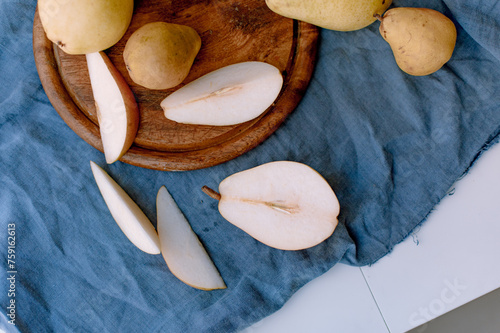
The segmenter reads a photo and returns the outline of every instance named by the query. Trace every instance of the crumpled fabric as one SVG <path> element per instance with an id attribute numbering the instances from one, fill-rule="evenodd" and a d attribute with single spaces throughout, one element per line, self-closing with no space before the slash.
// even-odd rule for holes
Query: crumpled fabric
<path id="1" fill-rule="evenodd" d="M 456 180 L 463 175 L 484 149 L 498 138 L 500 130 L 500 6 L 496 0 L 394 1 L 393 6 L 424 7 L 441 11 L 456 23 L 459 38 L 452 58 L 439 72 L 423 77 L 411 77 L 398 69 L 389 46 L 380 36 L 377 22 L 364 29 L 353 32 L 321 31 L 316 68 L 308 90 L 297 108 L 268 140 L 244 155 L 216 167 L 186 172 L 164 172 L 140 168 L 119 162 L 107 166 L 103 155 L 79 138 L 61 119 L 50 103 L 40 83 L 32 54 L 32 25 L 36 4 L 34 0 L 0 0 L 0 251 L 2 258 L 0 277 L 3 286 L 7 286 L 7 226 L 15 223 L 15 317 L 15 327 L 9 323 L 7 306 L 12 298 L 3 287 L 0 296 L 0 330 L 12 332 L 237 332 L 277 310 L 302 286 L 340 262 L 358 266 L 372 264 L 388 253 L 423 221 Z M 330 238 L 315 247 L 300 251 L 281 251 L 263 245 L 223 219 L 218 212 L 216 202 L 199 191 L 203 184 L 215 188 L 222 179 L 236 172 L 279 159 L 305 163 L 318 171 L 334 189 L 341 205 L 338 228 Z M 112 218 L 97 188 L 90 169 L 90 159 L 102 166 L 132 197 L 156 226 L 155 196 L 161 185 L 167 187 L 211 256 L 228 286 L 226 290 L 200 291 L 183 284 L 170 273 L 161 255 L 149 255 L 138 250 L 122 233 Z"/>

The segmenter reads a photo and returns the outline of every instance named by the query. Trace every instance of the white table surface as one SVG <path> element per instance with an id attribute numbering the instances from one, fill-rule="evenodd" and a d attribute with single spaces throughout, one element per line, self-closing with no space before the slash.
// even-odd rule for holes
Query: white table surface
<path id="1" fill-rule="evenodd" d="M 359 268 L 338 264 L 329 271 L 300 289 L 279 311 L 246 329 L 244 333 L 305 332 L 347 332 L 394 333 L 405 332 L 500 287 L 500 184 L 500 144 L 496 144 L 483 154 L 465 177 L 456 182 L 454 194 L 444 198 L 414 235 L 395 247 L 391 253 L 370 267 Z"/>

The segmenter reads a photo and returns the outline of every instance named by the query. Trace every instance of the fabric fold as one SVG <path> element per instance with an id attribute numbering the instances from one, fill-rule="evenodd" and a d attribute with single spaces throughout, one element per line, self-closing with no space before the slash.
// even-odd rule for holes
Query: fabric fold
<path id="1" fill-rule="evenodd" d="M 434 8 L 450 16 L 457 24 L 458 38 L 454 56 L 440 71 L 425 77 L 411 77 L 398 69 L 389 46 L 379 35 L 377 22 L 362 30 L 351 32 L 321 31 L 316 68 L 307 92 L 296 109 L 272 136 L 253 150 L 229 162 L 206 169 L 184 172 L 164 172 L 140 168 L 119 162 L 107 166 L 103 155 L 73 133 L 54 110 L 41 86 L 33 58 L 31 29 L 36 0 L 0 0 L 0 228 L 3 236 L 9 224 L 16 224 L 17 291 L 16 328 L 7 323 L 7 293 L 0 293 L 0 330 L 29 332 L 237 332 L 278 310 L 301 287 L 341 262 L 356 266 L 370 265 L 391 251 L 418 226 L 478 157 L 500 134 L 500 45 L 497 40 L 500 32 L 500 5 L 494 0 L 473 3 L 464 1 L 395 0 L 393 6 L 410 6 Z M 323 243 L 304 251 L 282 251 L 267 247 L 224 220 L 218 212 L 216 202 L 206 197 L 200 190 L 203 185 L 215 188 L 226 176 L 278 159 L 305 163 L 319 172 L 333 188 L 341 205 L 339 225 L 333 235 Z M 185 285 L 170 273 L 162 257 L 145 254 L 133 246 L 112 219 L 92 176 L 88 160 L 97 162 L 126 190 L 156 226 L 155 196 L 160 186 L 165 185 L 201 240 L 227 284 L 228 289 L 209 292 L 196 290 Z M 8 261 L 4 236 L 0 249 L 3 262 Z M 0 265 L 0 279 L 6 279 L 6 265 Z"/>

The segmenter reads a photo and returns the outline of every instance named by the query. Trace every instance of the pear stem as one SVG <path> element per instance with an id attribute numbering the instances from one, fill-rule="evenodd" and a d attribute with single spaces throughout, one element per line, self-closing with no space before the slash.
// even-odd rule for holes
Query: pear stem
<path id="1" fill-rule="evenodd" d="M 377 13 L 373 15 L 376 19 L 382 22 L 382 16 L 379 14 Z"/>
<path id="2" fill-rule="evenodd" d="M 202 189 L 203 192 L 212 198 L 217 200 L 220 201 L 221 197 L 220 193 L 212 189 L 207 186 L 203 186 Z"/>

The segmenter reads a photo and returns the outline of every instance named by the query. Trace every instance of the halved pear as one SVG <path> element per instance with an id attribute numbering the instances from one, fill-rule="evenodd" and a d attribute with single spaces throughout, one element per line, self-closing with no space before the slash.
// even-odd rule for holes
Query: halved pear
<path id="1" fill-rule="evenodd" d="M 156 231 L 148 218 L 138 206 L 122 188 L 100 167 L 95 162 L 90 161 L 91 168 L 97 185 L 111 214 L 118 225 L 131 242 L 144 252 L 152 254 L 160 254 L 160 242 Z"/>
<path id="2" fill-rule="evenodd" d="M 209 73 L 191 82 L 169 95 L 161 102 L 166 118 L 180 123 L 219 126 L 232 125 L 242 123 L 258 117 L 270 107 L 279 95 L 283 84 L 283 78 L 278 68 L 267 63 L 255 61 L 250 61 L 227 66 Z"/>
<path id="3" fill-rule="evenodd" d="M 123 156 L 133 143 L 139 126 L 139 109 L 133 93 L 123 77 L 103 51 L 87 54 L 86 57 L 91 85 L 96 107 L 104 153 L 108 164 L 115 162 Z"/>
<path id="4" fill-rule="evenodd" d="M 222 181 L 219 186 L 220 194 L 206 187 L 202 188 L 206 193 L 219 200 L 219 211 L 224 218 L 262 243 L 275 248 L 285 250 L 298 250 L 307 248 L 317 245 L 329 237 L 337 227 L 340 207 L 337 197 L 328 183 L 320 174 L 310 167 L 302 163 L 287 161 L 278 161 L 264 164 L 260 166 L 231 175 Z"/>
<path id="5" fill-rule="evenodd" d="M 222 289 L 226 288 L 225 284 L 213 262 L 209 256 L 188 222 L 167 190 L 165 186 L 162 186 L 157 195 L 157 216 L 158 230 L 161 252 L 171 272 L 180 280 L 194 288 L 205 290 Z"/>

